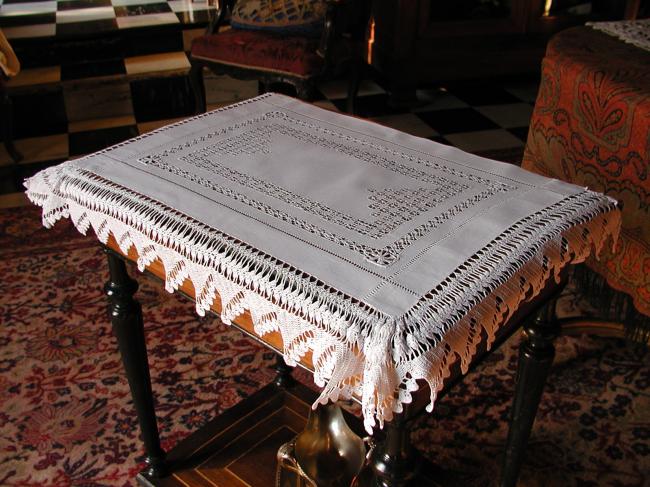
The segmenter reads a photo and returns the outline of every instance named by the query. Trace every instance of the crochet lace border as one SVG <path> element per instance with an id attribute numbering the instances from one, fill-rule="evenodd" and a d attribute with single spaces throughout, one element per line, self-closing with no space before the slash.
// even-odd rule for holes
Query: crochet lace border
<path id="1" fill-rule="evenodd" d="M 294 365 L 308 352 L 312 353 L 315 383 L 324 389 L 315 404 L 360 396 L 366 429 L 371 432 L 378 422 L 381 427 L 412 400 L 412 393 L 419 388 L 417 381 L 423 380 L 430 386 L 429 412 L 456 359 L 465 374 L 480 342 L 486 338 L 489 349 L 500 326 L 507 321 L 521 303 L 537 296 L 552 275 L 558 280 L 563 266 L 584 261 L 594 248 L 597 255 L 609 237 L 617 238 L 621 217 L 614 200 L 586 190 L 517 222 L 456 270 L 401 317 L 390 317 L 321 283 L 317 279 L 158 202 L 101 178 L 71 162 L 44 170 L 25 182 L 29 199 L 43 208 L 43 224 L 48 228 L 61 218 L 69 218 L 82 234 L 92 227 L 101 242 L 106 243 L 112 233 L 124 254 L 134 245 L 138 255 L 137 266 L 142 271 L 155 260 L 161 260 L 165 270 L 165 288 L 172 293 L 188 278 L 196 291 L 196 310 L 201 316 L 209 309 L 218 293 L 222 304 L 221 320 L 227 324 L 248 309 L 257 335 L 262 336 L 275 330 L 281 333 L 286 363 Z"/>

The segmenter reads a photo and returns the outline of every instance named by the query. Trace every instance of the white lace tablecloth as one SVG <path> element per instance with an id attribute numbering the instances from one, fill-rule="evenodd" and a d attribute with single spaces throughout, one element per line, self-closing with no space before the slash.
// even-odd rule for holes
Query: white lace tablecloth
<path id="1" fill-rule="evenodd" d="M 26 181 L 28 198 L 43 208 L 43 223 L 49 227 L 61 217 L 70 217 L 80 232 L 92 228 L 103 243 L 112 232 L 124 253 L 135 245 L 141 270 L 158 258 L 166 268 L 166 287 L 171 292 L 189 278 L 195 287 L 197 312 L 204 314 L 218 292 L 223 304 L 222 319 L 227 324 L 248 308 L 257 334 L 280 331 L 287 363 L 293 364 L 311 350 L 316 383 L 323 388 L 319 402 L 360 395 L 367 429 L 382 423 L 409 402 L 421 379 L 431 388 L 431 408 L 451 365 L 458 359 L 466 371 L 479 343 L 487 337 L 488 347 L 499 328 L 525 299 L 530 299 L 565 265 L 583 260 L 619 230 L 620 216 L 613 200 L 597 193 L 361 120 L 329 112 L 281 95 L 268 94 L 163 128 L 89 156 L 47 169 Z"/>
<path id="2" fill-rule="evenodd" d="M 596 30 L 598 30 L 613 36 L 626 43 L 634 45 L 642 49 L 650 51 L 650 19 L 641 19 L 639 20 L 613 21 L 601 22 L 588 22 L 587 25 Z"/>

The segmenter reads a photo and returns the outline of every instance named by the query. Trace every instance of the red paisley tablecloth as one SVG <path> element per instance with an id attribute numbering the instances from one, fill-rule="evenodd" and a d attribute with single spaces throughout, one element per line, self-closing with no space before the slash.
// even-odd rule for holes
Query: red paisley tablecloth
<path id="1" fill-rule="evenodd" d="M 648 177 L 650 161 L 650 52 L 622 42 L 613 37 L 585 26 L 562 31 L 550 41 L 543 64 L 541 84 L 530 127 L 523 163 L 524 168 L 603 192 L 623 202 L 623 226 L 616 254 L 604 249 L 599 261 L 591 260 L 587 265 L 606 278 L 610 286 L 631 296 L 638 311 L 650 317 L 650 181 Z"/>

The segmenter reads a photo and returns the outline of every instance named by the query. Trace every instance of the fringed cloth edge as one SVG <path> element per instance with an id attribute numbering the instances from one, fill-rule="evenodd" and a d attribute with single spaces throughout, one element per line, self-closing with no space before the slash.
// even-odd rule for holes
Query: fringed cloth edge
<path id="1" fill-rule="evenodd" d="M 309 350 L 312 354 L 315 383 L 324 389 L 314 405 L 356 396 L 361 398 L 365 427 L 370 433 L 377 424 L 381 427 L 410 402 L 420 379 L 427 382 L 431 391 L 429 411 L 457 359 L 465 373 L 484 334 L 490 347 L 498 330 L 523 302 L 537 296 L 551 276 L 558 279 L 563 266 L 584 261 L 594 250 L 597 255 L 610 237 L 615 241 L 620 227 L 620 214 L 613 199 L 588 191 L 575 194 L 544 210 L 519 221 L 456 270 L 401 317 L 388 316 L 319 282 L 318 280 L 243 243 L 144 196 L 131 191 L 80 168 L 73 161 L 42 171 L 25 182 L 29 199 L 43 208 L 43 224 L 48 228 L 61 218 L 69 218 L 84 235 L 91 226 L 103 244 L 112 234 L 125 254 L 133 245 L 138 253 L 137 267 L 141 270 L 158 258 L 165 268 L 165 288 L 172 293 L 188 278 L 196 291 L 196 311 L 202 316 L 218 294 L 222 303 L 221 320 L 227 324 L 248 309 L 258 336 L 274 331 L 281 333 L 286 363 L 294 366 Z"/>

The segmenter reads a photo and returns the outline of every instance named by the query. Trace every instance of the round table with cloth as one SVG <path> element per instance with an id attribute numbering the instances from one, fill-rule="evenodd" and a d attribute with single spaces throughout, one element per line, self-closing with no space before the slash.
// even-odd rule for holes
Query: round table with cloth
<path id="1" fill-rule="evenodd" d="M 615 37 L 589 27 L 578 27 L 566 30 L 554 36 L 549 43 L 542 67 L 541 84 L 530 126 L 522 167 L 546 175 L 601 191 L 623 202 L 623 224 L 616 253 L 606 248 L 598 260 L 588 260 L 588 266 L 606 279 L 610 286 L 631 296 L 636 310 L 646 317 L 650 316 L 650 181 L 648 177 L 650 161 L 650 51 L 622 41 Z"/>

